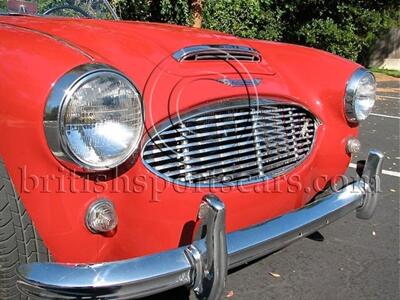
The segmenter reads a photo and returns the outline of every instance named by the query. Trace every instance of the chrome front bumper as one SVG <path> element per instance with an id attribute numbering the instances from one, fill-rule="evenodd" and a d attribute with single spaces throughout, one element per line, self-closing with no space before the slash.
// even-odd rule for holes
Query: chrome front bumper
<path id="1" fill-rule="evenodd" d="M 65 299 L 83 298 L 112 299 L 130 299 L 143 297 L 181 286 L 191 287 L 200 299 L 219 299 L 224 289 L 227 270 L 251 261 L 280 249 L 300 238 L 310 234 L 353 211 L 362 219 L 369 219 L 373 214 L 376 206 L 383 156 L 379 151 L 374 150 L 369 153 L 361 178 L 355 182 L 330 195 L 313 202 L 301 209 L 252 227 L 227 234 L 225 232 L 225 210 L 223 202 L 213 195 L 205 197 L 199 211 L 199 219 L 194 241 L 191 245 L 152 255 L 121 261 L 89 265 L 71 265 L 52 263 L 37 263 L 22 265 L 18 268 L 18 285 L 21 291 L 31 297 Z"/>

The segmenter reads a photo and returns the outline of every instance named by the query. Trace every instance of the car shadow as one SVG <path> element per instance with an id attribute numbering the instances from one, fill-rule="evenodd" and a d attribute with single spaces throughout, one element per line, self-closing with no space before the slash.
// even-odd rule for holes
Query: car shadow
<path id="1" fill-rule="evenodd" d="M 173 289 L 159 294 L 139 299 L 140 300 L 190 300 L 190 291 L 188 288 L 184 287 L 180 287 L 180 288 Z"/>

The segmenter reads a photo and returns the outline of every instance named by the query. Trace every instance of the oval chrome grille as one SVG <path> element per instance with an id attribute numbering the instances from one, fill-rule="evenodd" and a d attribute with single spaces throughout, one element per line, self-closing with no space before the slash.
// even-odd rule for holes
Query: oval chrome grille
<path id="1" fill-rule="evenodd" d="M 219 186 L 233 184 L 242 184 L 269 179 L 288 171 L 292 169 L 302 161 L 310 152 L 313 142 L 317 124 L 316 120 L 307 110 L 295 105 L 266 100 L 251 101 L 247 100 L 228 100 L 193 110 L 178 118 L 166 121 L 156 128 L 143 147 L 142 158 L 146 166 L 153 172 L 170 181 L 186 185 L 206 185 Z"/>

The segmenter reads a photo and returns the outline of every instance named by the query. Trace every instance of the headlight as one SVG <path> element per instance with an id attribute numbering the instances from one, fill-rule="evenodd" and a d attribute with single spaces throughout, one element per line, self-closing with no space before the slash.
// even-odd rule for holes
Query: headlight
<path id="1" fill-rule="evenodd" d="M 47 102 L 44 122 L 48 143 L 55 156 L 65 162 L 73 164 L 86 170 L 107 170 L 115 167 L 125 162 L 134 152 L 137 148 L 143 131 L 143 118 L 141 98 L 136 88 L 124 75 L 109 67 L 102 65 L 84 65 L 69 72 L 56 83 Z"/>
<path id="2" fill-rule="evenodd" d="M 371 112 L 375 102 L 376 94 L 376 83 L 374 75 L 370 72 L 364 69 L 358 69 L 351 77 L 347 84 L 345 98 L 345 111 L 347 119 L 351 122 L 357 122 L 365 120 Z"/>

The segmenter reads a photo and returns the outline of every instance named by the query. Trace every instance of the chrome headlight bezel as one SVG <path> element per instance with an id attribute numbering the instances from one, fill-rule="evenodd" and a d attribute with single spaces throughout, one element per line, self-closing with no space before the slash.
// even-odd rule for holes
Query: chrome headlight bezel
<path id="1" fill-rule="evenodd" d="M 52 89 L 46 103 L 44 115 L 44 125 L 45 133 L 48 145 L 53 154 L 62 164 L 71 169 L 78 171 L 86 172 L 105 171 L 113 169 L 127 162 L 138 150 L 144 129 L 144 108 L 141 94 L 134 83 L 122 73 L 110 66 L 102 64 L 85 64 L 77 67 L 66 73 L 58 80 L 53 85 Z M 74 154 L 71 150 L 67 142 L 65 135 L 62 130 L 63 126 L 63 118 L 65 109 L 68 104 L 72 94 L 81 86 L 95 76 L 98 76 L 105 73 L 117 75 L 127 81 L 137 94 L 139 98 L 140 109 L 142 113 L 142 122 L 138 138 L 135 144 L 130 145 L 128 152 L 119 159 L 116 163 L 103 166 L 98 166 L 87 164 Z"/>
<path id="2" fill-rule="evenodd" d="M 358 123 L 363 121 L 367 118 L 362 118 L 357 115 L 356 108 L 356 104 L 357 98 L 356 100 L 357 91 L 360 85 L 361 80 L 367 76 L 371 76 L 375 83 L 375 89 L 376 87 L 376 82 L 374 74 L 364 68 L 358 68 L 352 75 L 348 81 L 346 86 L 345 93 L 344 103 L 345 115 L 347 120 L 352 123 Z M 373 107 L 375 100 L 374 98 L 372 106 Z M 368 117 L 370 111 L 367 116 Z"/>

